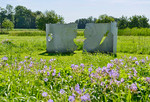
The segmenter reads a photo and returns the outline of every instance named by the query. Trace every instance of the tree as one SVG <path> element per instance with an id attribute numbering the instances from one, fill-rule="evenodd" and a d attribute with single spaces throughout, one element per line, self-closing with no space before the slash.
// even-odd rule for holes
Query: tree
<path id="1" fill-rule="evenodd" d="M 8 4 L 6 7 L 7 13 L 7 19 L 8 19 L 13 22 L 14 22 L 14 11 L 13 6 Z"/>
<path id="2" fill-rule="evenodd" d="M 18 6 L 16 7 L 15 8 L 15 28 L 36 28 L 36 23 L 35 25 L 36 19 L 36 13 L 32 12 L 31 10 L 26 8 L 27 7 L 22 6 Z"/>
<path id="3" fill-rule="evenodd" d="M 6 16 L 7 10 L 3 9 L 5 8 L 0 8 L 0 22 L 2 25 L 3 20 L 8 16 Z"/>
<path id="4" fill-rule="evenodd" d="M 85 29 L 86 24 L 89 23 L 95 23 L 96 22 L 96 18 L 94 18 L 91 16 L 87 18 L 82 18 L 75 21 L 75 23 L 79 24 L 78 25 L 78 29 Z"/>
<path id="5" fill-rule="evenodd" d="M 149 22 L 148 24 L 149 19 L 147 18 L 143 15 L 139 17 L 139 26 L 143 28 L 149 28 Z"/>
<path id="6" fill-rule="evenodd" d="M 46 28 L 46 24 L 50 23 L 54 24 L 55 23 L 64 23 L 64 18 L 61 16 L 56 14 L 55 11 L 51 10 L 53 11 L 46 11 L 43 15 L 43 13 L 37 16 L 36 22 L 37 26 L 38 29 L 45 30 Z"/>
<path id="7" fill-rule="evenodd" d="M 129 20 L 129 27 L 131 28 L 135 27 L 142 28 L 148 28 L 149 26 L 149 22 L 148 24 L 149 19 L 142 15 L 143 16 L 137 15 L 130 17 Z"/>
<path id="8" fill-rule="evenodd" d="M 81 18 L 83 19 L 79 19 L 74 22 L 78 24 L 78 29 L 85 29 L 86 24 L 89 23 L 89 20 L 85 18 Z"/>
<path id="9" fill-rule="evenodd" d="M 8 19 L 4 19 L 4 20 L 2 24 L 3 27 L 7 29 L 8 32 L 8 29 L 12 29 L 11 30 L 15 27 L 14 26 L 13 22 Z"/>
<path id="10" fill-rule="evenodd" d="M 129 24 L 128 19 L 129 18 L 122 16 L 123 17 L 119 18 L 118 23 L 118 28 L 120 29 L 124 29 L 128 27 L 128 22 Z"/>
<path id="11" fill-rule="evenodd" d="M 96 22 L 97 23 L 109 23 L 115 21 L 114 18 L 111 17 L 105 14 L 100 16 L 99 17 Z"/>
<path id="12" fill-rule="evenodd" d="M 140 28 L 139 20 L 139 16 L 136 15 L 129 18 L 129 28 L 133 28 L 136 27 Z"/>

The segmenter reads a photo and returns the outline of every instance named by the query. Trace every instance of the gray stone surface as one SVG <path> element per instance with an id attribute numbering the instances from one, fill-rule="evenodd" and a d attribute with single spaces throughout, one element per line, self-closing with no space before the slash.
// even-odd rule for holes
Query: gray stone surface
<path id="1" fill-rule="evenodd" d="M 77 25 L 78 24 L 46 24 L 46 38 L 47 48 L 47 52 L 55 53 L 59 53 L 74 52 L 72 51 L 76 50 L 77 47 L 74 42 L 73 39 L 76 38 L 77 32 L 76 33 Z"/>
<path id="2" fill-rule="evenodd" d="M 86 24 L 86 28 L 84 32 L 84 35 L 86 39 L 84 42 L 83 51 L 92 52 L 114 52 L 112 53 L 116 54 L 117 38 L 117 31 L 118 33 L 117 23 L 115 22 L 111 22 L 113 23 L 97 23 L 99 24 L 90 23 Z M 107 33 L 108 33 L 107 36 L 108 37 L 104 37 L 104 35 Z"/>

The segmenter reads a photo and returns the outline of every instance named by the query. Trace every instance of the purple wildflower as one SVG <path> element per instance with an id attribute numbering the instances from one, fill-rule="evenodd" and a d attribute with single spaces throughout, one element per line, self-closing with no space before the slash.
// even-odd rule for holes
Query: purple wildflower
<path id="1" fill-rule="evenodd" d="M 148 61 L 148 57 L 146 57 L 147 62 Z"/>
<path id="2" fill-rule="evenodd" d="M 96 74 L 93 73 L 89 74 L 89 77 L 94 77 L 94 75 Z"/>
<path id="3" fill-rule="evenodd" d="M 57 75 L 56 74 L 56 69 L 54 69 L 52 75 L 53 76 Z"/>
<path id="4" fill-rule="evenodd" d="M 58 77 L 60 77 L 60 71 L 58 74 Z"/>
<path id="5" fill-rule="evenodd" d="M 76 97 L 77 96 L 73 93 L 72 92 L 72 96 Z"/>
<path id="6" fill-rule="evenodd" d="M 83 94 L 85 92 L 85 88 L 83 88 Z"/>
<path id="7" fill-rule="evenodd" d="M 19 64 L 23 64 L 25 62 L 20 61 Z"/>
<path id="8" fill-rule="evenodd" d="M 24 64 L 26 61 L 27 60 L 24 60 Z"/>
<path id="9" fill-rule="evenodd" d="M 77 69 L 78 67 L 78 65 L 75 65 L 74 68 Z"/>
<path id="10" fill-rule="evenodd" d="M 113 60 L 115 61 L 113 62 L 118 63 L 118 59 L 117 58 Z"/>
<path id="11" fill-rule="evenodd" d="M 137 72 L 134 68 L 134 76 L 137 76 Z"/>
<path id="12" fill-rule="evenodd" d="M 64 89 L 61 89 L 59 93 L 62 94 L 66 93 L 65 92 Z"/>
<path id="13" fill-rule="evenodd" d="M 125 79 L 121 78 L 121 82 L 124 82 L 124 80 Z"/>
<path id="14" fill-rule="evenodd" d="M 48 77 L 50 74 L 50 72 L 47 72 Z"/>
<path id="15" fill-rule="evenodd" d="M 143 63 L 145 63 L 145 60 L 143 59 L 140 61 Z"/>
<path id="16" fill-rule="evenodd" d="M 113 70 L 112 69 L 109 73 L 110 78 L 111 77 L 115 77 L 113 78 L 118 77 L 119 77 L 119 73 Z"/>
<path id="17" fill-rule="evenodd" d="M 146 80 L 149 84 L 150 82 L 150 77 L 146 77 Z"/>
<path id="18" fill-rule="evenodd" d="M 54 69 L 53 72 L 56 73 L 56 69 Z"/>
<path id="19" fill-rule="evenodd" d="M 99 66 L 96 70 L 97 74 L 98 73 L 102 70 L 101 69 Z"/>
<path id="20" fill-rule="evenodd" d="M 79 65 L 82 67 L 84 67 L 84 64 L 82 63 Z"/>
<path id="21" fill-rule="evenodd" d="M 32 67 L 32 64 L 29 64 L 29 67 Z"/>
<path id="22" fill-rule="evenodd" d="M 105 85 L 103 84 L 105 83 L 101 82 L 101 86 Z"/>
<path id="23" fill-rule="evenodd" d="M 125 61 L 123 59 L 119 59 L 120 62 Z"/>
<path id="24" fill-rule="evenodd" d="M 118 86 L 119 86 L 120 82 L 121 81 L 116 81 L 118 80 L 115 81 Z"/>
<path id="25" fill-rule="evenodd" d="M 75 97 L 73 96 L 69 96 L 69 97 L 68 101 L 73 102 L 75 99 Z"/>
<path id="26" fill-rule="evenodd" d="M 40 61 L 43 62 L 43 59 L 41 57 Z"/>
<path id="27" fill-rule="evenodd" d="M 72 63 L 71 68 L 74 68 L 75 65 L 73 64 Z"/>
<path id="28" fill-rule="evenodd" d="M 74 90 L 72 86 L 71 88 L 72 92 Z"/>
<path id="29" fill-rule="evenodd" d="M 88 70 L 89 72 L 93 72 L 91 71 L 94 69 L 90 68 Z"/>
<path id="30" fill-rule="evenodd" d="M 111 85 L 113 83 L 112 78 L 109 84 Z"/>
<path id="31" fill-rule="evenodd" d="M 139 62 L 137 61 L 134 62 L 136 63 L 134 64 L 139 65 Z"/>
<path id="32" fill-rule="evenodd" d="M 50 59 L 49 62 L 50 63 L 53 61 L 57 60 L 55 59 Z"/>
<path id="33" fill-rule="evenodd" d="M 137 60 L 136 56 L 135 58 L 134 56 L 132 60 Z"/>
<path id="34" fill-rule="evenodd" d="M 49 70 L 51 71 L 51 66 L 49 66 Z"/>
<path id="35" fill-rule="evenodd" d="M 28 58 L 28 56 L 25 56 L 25 58 Z"/>
<path id="36" fill-rule="evenodd" d="M 109 63 L 107 64 L 107 68 L 112 68 L 113 66 L 113 64 Z"/>
<path id="37" fill-rule="evenodd" d="M 80 88 L 79 84 L 78 83 L 75 87 L 75 90 L 79 90 Z"/>
<path id="38" fill-rule="evenodd" d="M 82 92 L 78 83 L 75 87 L 75 91 L 79 94 L 83 93 Z"/>
<path id="39" fill-rule="evenodd" d="M 8 59 L 5 55 L 2 59 L 2 60 L 7 61 Z"/>
<path id="40" fill-rule="evenodd" d="M 6 66 L 9 66 L 8 62 L 7 64 L 6 62 Z"/>
<path id="41" fill-rule="evenodd" d="M 48 102 L 55 102 L 51 99 L 49 99 Z"/>
<path id="42" fill-rule="evenodd" d="M 44 68 L 47 68 L 47 65 L 44 65 Z"/>
<path id="43" fill-rule="evenodd" d="M 127 68 L 127 64 L 126 63 L 125 68 Z"/>
<path id="44" fill-rule="evenodd" d="M 137 91 L 137 87 L 136 84 L 132 83 L 130 87 L 130 90 L 134 92 Z"/>
<path id="45" fill-rule="evenodd" d="M 44 78 L 44 81 L 47 82 L 48 80 L 48 78 Z"/>
<path id="46" fill-rule="evenodd" d="M 81 96 L 81 101 L 90 101 L 90 95 L 88 94 L 84 94 L 86 95 Z"/>
<path id="47" fill-rule="evenodd" d="M 17 70 L 19 71 L 21 69 L 21 65 L 20 67 L 19 65 Z"/>
<path id="48" fill-rule="evenodd" d="M 47 92 L 43 92 L 42 95 L 44 97 L 48 96 L 47 95 Z"/>

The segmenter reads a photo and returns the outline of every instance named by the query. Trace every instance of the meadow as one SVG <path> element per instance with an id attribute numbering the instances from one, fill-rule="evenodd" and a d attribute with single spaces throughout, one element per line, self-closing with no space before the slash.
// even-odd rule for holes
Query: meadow
<path id="1" fill-rule="evenodd" d="M 10 32 L 7 35 L 5 34 L 0 35 L 0 102 L 33 102 L 37 101 L 44 102 L 68 102 L 66 101 L 75 102 L 85 101 L 92 102 L 149 102 L 150 100 L 150 41 L 149 42 L 150 36 L 140 36 L 130 35 L 118 36 L 117 43 L 117 58 L 110 54 L 94 53 L 82 53 L 83 43 L 85 39 L 83 35 L 83 30 L 78 30 L 78 35 L 76 39 L 73 39 L 78 47 L 76 51 L 73 53 L 64 54 L 46 53 L 46 41 L 45 32 L 40 31 L 36 30 L 28 30 L 18 29 Z"/>

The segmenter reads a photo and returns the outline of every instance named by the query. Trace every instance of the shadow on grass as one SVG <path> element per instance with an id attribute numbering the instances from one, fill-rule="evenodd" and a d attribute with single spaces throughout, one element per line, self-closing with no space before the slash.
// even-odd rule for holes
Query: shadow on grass
<path id="1" fill-rule="evenodd" d="M 114 57 L 115 59 L 117 56 L 117 54 L 113 54 L 112 52 L 98 52 L 100 51 L 91 52 L 83 51 L 82 54 L 90 54 L 94 55 L 101 54 Z"/>
<path id="2" fill-rule="evenodd" d="M 39 55 L 48 56 L 72 56 L 76 53 L 71 52 L 65 53 L 54 53 L 42 52 L 44 53 L 40 53 Z"/>

